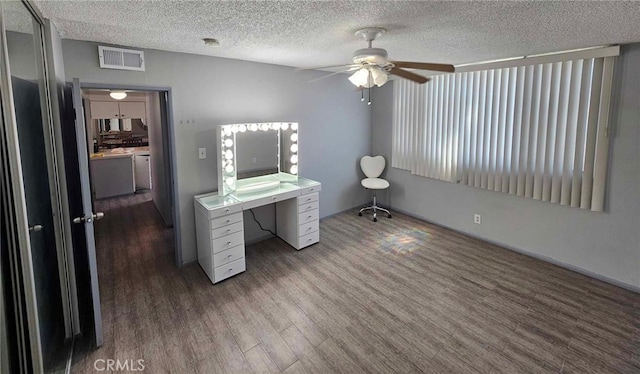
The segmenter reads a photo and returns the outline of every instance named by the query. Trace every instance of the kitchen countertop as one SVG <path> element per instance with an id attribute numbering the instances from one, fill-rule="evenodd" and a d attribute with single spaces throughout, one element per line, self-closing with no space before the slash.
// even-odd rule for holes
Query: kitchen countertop
<path id="1" fill-rule="evenodd" d="M 136 147 L 118 148 L 101 150 L 100 152 L 91 154 L 90 157 L 91 160 L 105 159 L 116 158 L 131 157 L 137 155 L 149 154 L 149 149 L 148 145 L 143 147 Z M 123 153 L 113 152 L 119 148 L 125 151 Z"/>

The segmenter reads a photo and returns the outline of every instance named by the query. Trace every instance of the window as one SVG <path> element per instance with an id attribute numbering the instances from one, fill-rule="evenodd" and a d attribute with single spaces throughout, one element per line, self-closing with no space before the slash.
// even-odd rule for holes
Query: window
<path id="1" fill-rule="evenodd" d="M 619 47 L 608 47 L 561 55 L 543 56 L 484 65 L 482 70 L 467 66 L 463 72 L 436 76 L 428 83 L 421 86 L 402 79 L 394 82 L 392 167 L 403 169 L 417 175 L 535 199 L 598 211 L 603 210 L 608 150 L 608 117 L 614 56 L 619 53 Z"/>

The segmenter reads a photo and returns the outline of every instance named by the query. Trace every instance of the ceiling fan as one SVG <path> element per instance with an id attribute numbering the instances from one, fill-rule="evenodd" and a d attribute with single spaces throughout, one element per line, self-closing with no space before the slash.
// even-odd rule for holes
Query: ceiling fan
<path id="1" fill-rule="evenodd" d="M 313 70 L 343 67 L 344 69 L 313 80 L 308 82 L 314 82 L 337 74 L 354 71 L 356 72 L 348 78 L 352 83 L 359 88 L 370 88 L 375 85 L 379 87 L 386 83 L 390 74 L 404 78 L 420 84 L 425 83 L 431 79 L 420 75 L 418 75 L 403 68 L 447 72 L 455 72 L 454 65 L 445 64 L 418 62 L 394 61 L 388 59 L 388 54 L 386 50 L 381 48 L 373 48 L 372 43 L 376 38 L 382 35 L 387 31 L 383 28 L 373 27 L 357 30 L 354 36 L 364 39 L 368 44 L 368 48 L 359 49 L 354 52 L 351 64 L 331 66 L 319 67 L 311 69 L 299 69 L 302 70 Z"/>

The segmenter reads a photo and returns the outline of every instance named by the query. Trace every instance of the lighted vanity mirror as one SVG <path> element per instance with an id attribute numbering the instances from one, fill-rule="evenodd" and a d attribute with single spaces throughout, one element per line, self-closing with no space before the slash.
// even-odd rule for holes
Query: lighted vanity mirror
<path id="1" fill-rule="evenodd" d="M 218 156 L 219 171 L 218 176 L 218 190 L 225 195 L 232 193 L 253 193 L 277 187 L 282 182 L 297 182 L 298 168 L 298 123 L 288 122 L 270 122 L 268 123 L 252 123 L 225 125 L 219 126 L 217 133 L 219 149 Z"/>

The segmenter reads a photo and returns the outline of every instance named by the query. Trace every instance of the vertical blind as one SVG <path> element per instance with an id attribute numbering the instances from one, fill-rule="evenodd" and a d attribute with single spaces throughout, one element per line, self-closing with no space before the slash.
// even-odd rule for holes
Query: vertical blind
<path id="1" fill-rule="evenodd" d="M 608 117 L 614 57 L 596 57 L 449 74 L 436 76 L 428 84 L 419 85 L 406 80 L 396 80 L 394 86 L 392 167 L 403 169 L 417 175 L 530 198 L 597 211 L 603 211 L 608 152 Z"/>

